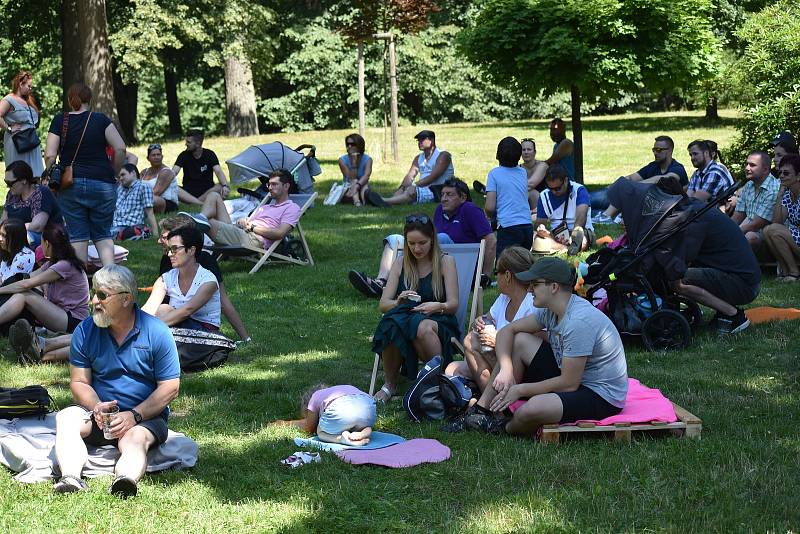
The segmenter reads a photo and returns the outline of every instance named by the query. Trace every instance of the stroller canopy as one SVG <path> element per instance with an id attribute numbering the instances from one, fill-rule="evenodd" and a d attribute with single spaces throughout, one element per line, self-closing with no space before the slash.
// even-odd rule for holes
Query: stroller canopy
<path id="1" fill-rule="evenodd" d="M 256 179 L 261 176 L 266 176 L 273 170 L 283 168 L 288 170 L 294 175 L 300 193 L 313 193 L 313 178 L 308 166 L 307 157 L 301 152 L 291 148 L 278 141 L 271 143 L 251 146 L 239 154 L 226 161 L 231 182 L 237 184 Z"/>
<path id="2" fill-rule="evenodd" d="M 670 195 L 654 184 L 648 184 L 633 182 L 624 178 L 619 178 L 609 189 L 608 195 L 612 204 L 620 209 L 628 236 L 628 246 L 634 251 L 649 238 L 655 237 L 652 234 L 659 225 L 680 202 L 683 196 L 678 195 Z"/>

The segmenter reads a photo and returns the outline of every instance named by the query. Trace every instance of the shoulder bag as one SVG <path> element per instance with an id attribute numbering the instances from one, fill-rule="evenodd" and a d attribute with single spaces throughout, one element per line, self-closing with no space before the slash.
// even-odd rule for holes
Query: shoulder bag
<path id="1" fill-rule="evenodd" d="M 35 123 L 32 127 L 12 133 L 12 141 L 15 147 L 16 151 L 20 154 L 28 152 L 41 145 L 41 143 L 36 131 Z M 28 110 L 31 116 L 32 123 L 34 123 L 33 117 L 30 105 L 28 105 Z"/>
<path id="2" fill-rule="evenodd" d="M 65 165 L 62 159 L 62 156 L 67 134 L 69 118 L 69 113 L 65 113 L 62 125 L 59 153 L 59 163 L 52 166 L 49 172 L 49 187 L 56 191 L 62 191 L 72 186 L 73 182 L 73 165 L 76 159 L 91 117 L 91 110 L 88 116 L 72 161 L 69 165 Z"/>

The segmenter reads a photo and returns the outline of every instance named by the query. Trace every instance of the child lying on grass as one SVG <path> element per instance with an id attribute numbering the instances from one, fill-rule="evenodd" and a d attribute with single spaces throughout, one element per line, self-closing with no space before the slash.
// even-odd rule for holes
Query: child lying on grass
<path id="1" fill-rule="evenodd" d="M 300 410 L 305 415 L 303 419 L 287 421 L 276 421 L 276 424 L 290 424 L 310 433 L 316 433 L 320 440 L 327 442 L 355 446 L 362 446 L 369 443 L 372 428 L 377 418 L 375 402 L 369 395 L 353 386 L 347 385 L 328 387 L 322 383 L 313 387 L 302 396 Z"/>

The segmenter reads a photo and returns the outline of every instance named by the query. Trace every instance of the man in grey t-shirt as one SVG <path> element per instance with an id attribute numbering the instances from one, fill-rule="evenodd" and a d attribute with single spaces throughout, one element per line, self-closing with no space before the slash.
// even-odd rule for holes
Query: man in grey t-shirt
<path id="1" fill-rule="evenodd" d="M 491 433 L 532 434 L 543 424 L 574 422 L 580 420 L 599 420 L 619 413 L 624 405 L 628 387 L 626 359 L 621 339 L 612 322 L 587 301 L 571 292 L 576 279 L 574 268 L 559 258 L 548 257 L 538 260 L 529 270 L 515 274 L 518 280 L 529 282 L 538 311 L 532 315 L 509 324 L 498 332 L 495 347 L 498 362 L 479 401 L 464 414 L 442 427 L 447 431 L 459 431 L 467 428 Z M 501 413 L 519 399 L 530 399 L 516 409 L 512 419 L 505 418 Z M 540 337 L 542 330 L 547 330 L 549 344 Z"/>

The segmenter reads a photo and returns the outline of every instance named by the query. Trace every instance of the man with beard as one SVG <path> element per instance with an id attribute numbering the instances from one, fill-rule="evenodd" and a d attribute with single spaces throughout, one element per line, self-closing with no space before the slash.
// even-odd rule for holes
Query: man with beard
<path id="1" fill-rule="evenodd" d="M 70 385 L 75 404 L 59 412 L 56 417 L 56 456 L 62 475 L 53 487 L 56 493 L 76 492 L 88 489 L 80 476 L 88 457 L 86 444 L 97 446 L 112 444 L 120 449 L 120 456 L 115 467 L 115 476 L 109 490 L 112 494 L 125 498 L 136 495 L 138 480 L 145 471 L 147 450 L 167 440 L 168 404 L 178 396 L 180 368 L 176 345 L 168 327 L 160 320 L 141 311 L 136 304 L 137 282 L 129 269 L 113 264 L 102 268 L 93 277 L 93 315 L 82 322 L 73 333 L 70 351 Z M 119 410 L 103 431 L 103 413 L 115 408 Z M 109 431 L 112 438 L 104 437 Z"/>

